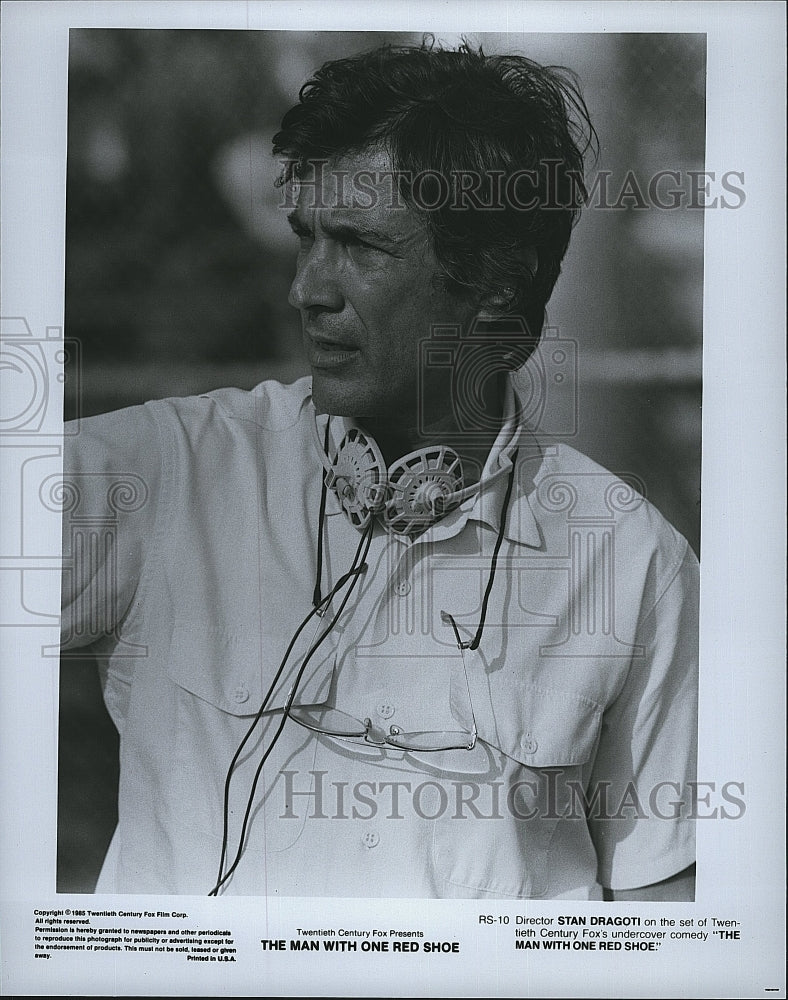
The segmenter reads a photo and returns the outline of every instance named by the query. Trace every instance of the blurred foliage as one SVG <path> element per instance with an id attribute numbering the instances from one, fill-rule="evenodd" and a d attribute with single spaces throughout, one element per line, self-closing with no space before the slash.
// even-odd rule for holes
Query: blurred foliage
<path id="1" fill-rule="evenodd" d="M 70 37 L 66 286 L 66 323 L 69 335 L 82 341 L 84 359 L 218 361 L 229 359 L 259 361 L 291 355 L 297 346 L 295 315 L 286 302 L 292 267 L 291 254 L 272 251 L 238 216 L 231 193 L 222 184 L 221 159 L 237 140 L 261 132 L 270 135 L 297 93 L 286 86 L 293 65 L 283 66 L 284 52 L 271 33 L 224 31 L 72 30 Z M 332 46 L 319 36 L 300 35 L 296 49 L 309 53 L 316 37 L 328 54 Z M 251 193 L 263 201 L 274 191 L 274 170 L 264 181 L 269 188 Z M 354 35 L 356 47 L 373 45 L 374 36 Z M 304 60 L 304 73 L 315 64 Z"/>
<path id="2" fill-rule="evenodd" d="M 267 357 L 277 348 L 261 331 L 276 329 L 276 307 L 270 302 L 270 285 L 260 277 L 284 264 L 268 260 L 265 250 L 234 219 L 210 172 L 215 153 L 231 136 L 258 124 L 268 77 L 254 35 L 222 32 L 75 31 L 71 36 L 67 201 L 66 324 L 89 358 L 170 358 Z"/>

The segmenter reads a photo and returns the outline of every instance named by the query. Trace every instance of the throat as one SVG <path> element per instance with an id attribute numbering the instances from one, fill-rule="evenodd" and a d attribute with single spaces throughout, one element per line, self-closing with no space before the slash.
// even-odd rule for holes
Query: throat
<path id="1" fill-rule="evenodd" d="M 388 468 L 401 458 L 415 451 L 441 446 L 450 446 L 461 458 L 465 486 L 471 486 L 478 482 L 492 447 L 497 438 L 503 422 L 503 410 L 502 399 L 499 395 L 492 406 L 488 403 L 483 414 L 478 414 L 474 425 L 460 427 L 453 411 L 440 414 L 425 425 L 417 426 L 415 421 L 398 420 L 394 421 L 371 418 L 358 421 L 364 430 L 373 437 L 380 450 Z"/>

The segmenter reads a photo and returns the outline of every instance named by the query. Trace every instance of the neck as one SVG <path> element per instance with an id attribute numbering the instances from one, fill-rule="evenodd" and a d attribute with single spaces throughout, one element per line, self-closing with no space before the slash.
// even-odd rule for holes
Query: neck
<path id="1" fill-rule="evenodd" d="M 393 420 L 379 417 L 361 418 L 358 422 L 373 437 L 381 452 L 388 467 L 410 452 L 429 447 L 449 444 L 459 455 L 462 463 L 466 487 L 478 481 L 487 458 L 500 430 L 503 412 L 504 377 L 488 381 L 482 402 L 482 412 L 477 411 L 461 426 L 452 406 L 430 413 L 423 420 L 406 419 L 403 413 Z"/>

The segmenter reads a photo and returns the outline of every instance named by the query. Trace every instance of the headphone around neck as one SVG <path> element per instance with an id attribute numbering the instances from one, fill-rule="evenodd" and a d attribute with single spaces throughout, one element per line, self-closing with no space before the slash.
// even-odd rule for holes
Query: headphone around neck
<path id="1" fill-rule="evenodd" d="M 312 427 L 317 453 L 325 470 L 325 485 L 335 493 L 348 519 L 361 532 L 376 515 L 386 530 L 396 534 L 411 535 L 423 532 L 478 491 L 478 483 L 465 488 L 461 458 L 455 450 L 445 445 L 435 445 L 416 450 L 398 459 L 389 469 L 378 446 L 372 437 L 355 425 L 348 429 L 333 455 L 329 455 L 319 436 L 315 412 Z M 505 472 L 505 467 L 492 475 Z"/>

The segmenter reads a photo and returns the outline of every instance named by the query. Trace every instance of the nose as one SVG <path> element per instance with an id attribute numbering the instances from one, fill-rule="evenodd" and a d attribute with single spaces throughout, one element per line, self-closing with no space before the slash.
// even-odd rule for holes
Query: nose
<path id="1" fill-rule="evenodd" d="M 338 263 L 329 241 L 316 238 L 309 247 L 301 250 L 297 258 L 296 271 L 289 293 L 288 300 L 293 307 L 299 310 L 313 309 L 317 308 L 333 311 L 340 311 L 345 303 L 338 271 Z"/>

